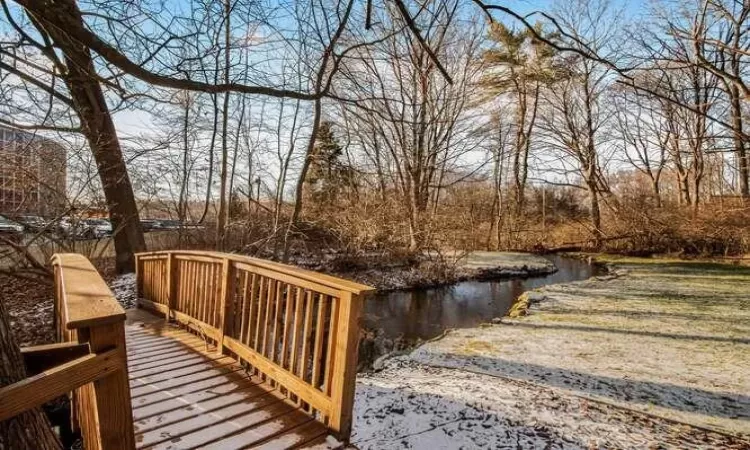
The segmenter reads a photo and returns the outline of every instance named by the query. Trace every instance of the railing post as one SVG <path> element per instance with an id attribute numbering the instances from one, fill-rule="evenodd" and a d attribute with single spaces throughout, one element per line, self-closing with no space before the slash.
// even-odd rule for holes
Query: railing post
<path id="1" fill-rule="evenodd" d="M 135 263 L 136 285 L 136 303 L 141 298 L 143 298 L 143 281 L 142 277 L 143 277 L 141 265 L 142 265 L 142 261 L 139 255 L 137 253 L 135 256 Z"/>
<path id="2" fill-rule="evenodd" d="M 359 318 L 363 302 L 362 296 L 342 291 L 339 302 L 337 325 L 337 329 L 331 331 L 331 336 L 335 332 L 336 342 L 333 369 L 333 378 L 331 388 L 332 410 L 329 426 L 343 442 L 348 442 L 350 436 L 352 423 L 352 416 L 355 388 L 359 338 Z"/>
<path id="3" fill-rule="evenodd" d="M 176 284 L 177 278 L 175 273 L 177 266 L 173 252 L 167 253 L 166 265 L 167 287 L 167 297 L 166 312 L 165 316 L 167 321 L 172 320 L 172 312 L 176 305 Z"/>
<path id="4" fill-rule="evenodd" d="M 88 342 L 92 353 L 98 353 L 113 349 L 117 349 L 119 370 L 82 388 L 82 393 L 79 397 L 79 419 L 85 441 L 85 448 L 89 450 L 135 450 L 135 443 L 125 341 L 124 320 L 113 323 L 79 330 L 79 342 Z"/>
<path id="5" fill-rule="evenodd" d="M 219 338 L 217 344 L 217 348 L 220 353 L 224 353 L 224 338 L 227 334 L 232 335 L 234 322 L 233 317 L 233 306 L 234 280 L 235 276 L 234 272 L 234 268 L 229 258 L 223 258 L 223 260 L 219 308 L 219 325 L 218 323 Z"/>

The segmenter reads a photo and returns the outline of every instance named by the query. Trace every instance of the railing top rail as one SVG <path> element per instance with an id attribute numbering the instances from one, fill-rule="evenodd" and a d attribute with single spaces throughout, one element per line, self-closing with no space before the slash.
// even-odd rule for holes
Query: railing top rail
<path id="1" fill-rule="evenodd" d="M 373 287 L 354 282 L 328 275 L 315 272 L 284 264 L 242 255 L 209 251 L 181 250 L 171 250 L 167 251 L 159 251 L 139 253 L 137 255 L 141 257 L 148 256 L 154 256 L 174 254 L 174 255 L 195 256 L 212 257 L 220 259 L 227 259 L 238 262 L 245 263 L 309 281 L 314 282 L 339 290 L 350 292 L 355 295 L 359 295 L 375 291 Z"/>
<path id="2" fill-rule="evenodd" d="M 66 329 L 75 329 L 98 326 L 124 321 L 126 317 L 125 311 L 117 301 L 107 285 L 87 258 L 79 254 L 67 253 L 69 254 L 55 254 L 51 260 L 52 266 L 59 266 L 59 280 L 61 291 L 60 307 L 65 309 Z"/>

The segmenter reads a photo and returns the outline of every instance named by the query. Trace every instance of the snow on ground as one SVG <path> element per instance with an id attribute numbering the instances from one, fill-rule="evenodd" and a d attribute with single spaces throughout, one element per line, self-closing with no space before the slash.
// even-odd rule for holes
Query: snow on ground
<path id="1" fill-rule="evenodd" d="M 678 265 L 629 266 L 630 274 L 613 279 L 589 281 L 546 287 L 534 296 L 529 316 L 473 329 L 455 331 L 406 355 L 386 361 L 382 371 L 358 377 L 353 443 L 361 448 L 655 448 L 750 448 L 750 313 L 750 269 Z"/>
<path id="2" fill-rule="evenodd" d="M 119 275 L 108 284 L 114 295 L 122 306 L 126 309 L 135 308 L 137 299 L 136 290 L 136 277 L 135 273 L 129 273 L 125 274 Z"/>
<path id="3" fill-rule="evenodd" d="M 376 287 L 381 291 L 445 285 L 472 279 L 502 279 L 546 275 L 558 270 L 553 263 L 541 256 L 527 253 L 509 252 L 488 252 L 484 251 L 466 252 L 448 251 L 446 252 L 427 252 L 417 257 L 390 256 L 377 253 L 361 254 L 354 256 L 332 252 L 313 255 L 292 257 L 292 263 L 308 269 L 353 280 Z"/>
<path id="4" fill-rule="evenodd" d="M 27 279 L 5 274 L 0 274 L 0 301 L 8 315 L 9 322 L 14 336 L 18 343 L 23 346 L 30 346 L 54 343 L 53 314 L 53 291 L 51 283 L 41 280 Z"/>
<path id="5" fill-rule="evenodd" d="M 510 252 L 472 251 L 458 262 L 461 268 L 483 271 L 504 271 L 510 274 L 516 273 L 525 274 L 530 272 L 535 273 L 549 273 L 555 271 L 555 266 L 548 260 L 542 256 L 530 253 Z"/>
<path id="6" fill-rule="evenodd" d="M 433 450 L 467 448 L 560 449 L 610 449 L 621 448 L 644 449 L 676 448 L 683 449 L 746 449 L 748 443 L 719 434 L 683 426 L 648 415 L 575 396 L 556 388 L 509 378 L 505 379 L 466 371 L 436 367 L 417 363 L 408 357 L 398 357 L 387 361 L 382 372 L 359 375 L 355 403 L 355 419 L 352 443 L 363 450 L 408 448 Z"/>

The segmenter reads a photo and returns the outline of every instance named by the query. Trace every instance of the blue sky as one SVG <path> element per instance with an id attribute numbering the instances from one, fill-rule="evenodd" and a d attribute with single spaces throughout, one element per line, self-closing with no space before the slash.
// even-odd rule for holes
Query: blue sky
<path id="1" fill-rule="evenodd" d="M 536 11 L 548 11 L 558 2 L 551 0 L 510 0 L 506 1 L 498 0 L 495 1 L 487 0 L 487 3 L 492 3 L 508 7 L 520 14 L 527 14 Z M 630 17 L 637 17 L 645 13 L 648 7 L 649 0 L 610 0 L 612 6 L 616 8 L 625 7 L 626 14 Z"/>

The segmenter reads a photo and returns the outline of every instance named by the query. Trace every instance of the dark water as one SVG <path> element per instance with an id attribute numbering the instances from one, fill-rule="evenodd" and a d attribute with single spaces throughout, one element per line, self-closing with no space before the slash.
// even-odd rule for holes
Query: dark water
<path id="1" fill-rule="evenodd" d="M 474 327 L 481 323 L 486 323 L 497 317 L 502 317 L 508 312 L 514 302 L 523 292 L 551 284 L 561 283 L 586 279 L 602 273 L 602 269 L 581 260 L 553 255 L 545 256 L 554 263 L 558 271 L 550 275 L 524 279 L 514 279 L 498 281 L 468 281 L 445 287 L 389 292 L 377 295 L 369 299 L 365 305 L 364 324 L 367 329 L 376 330 L 380 340 L 398 340 L 403 343 L 397 346 L 390 342 L 387 346 L 394 350 L 406 347 L 420 340 L 430 339 L 439 335 L 446 329 Z M 385 349 L 373 350 L 377 353 L 382 353 Z"/>

